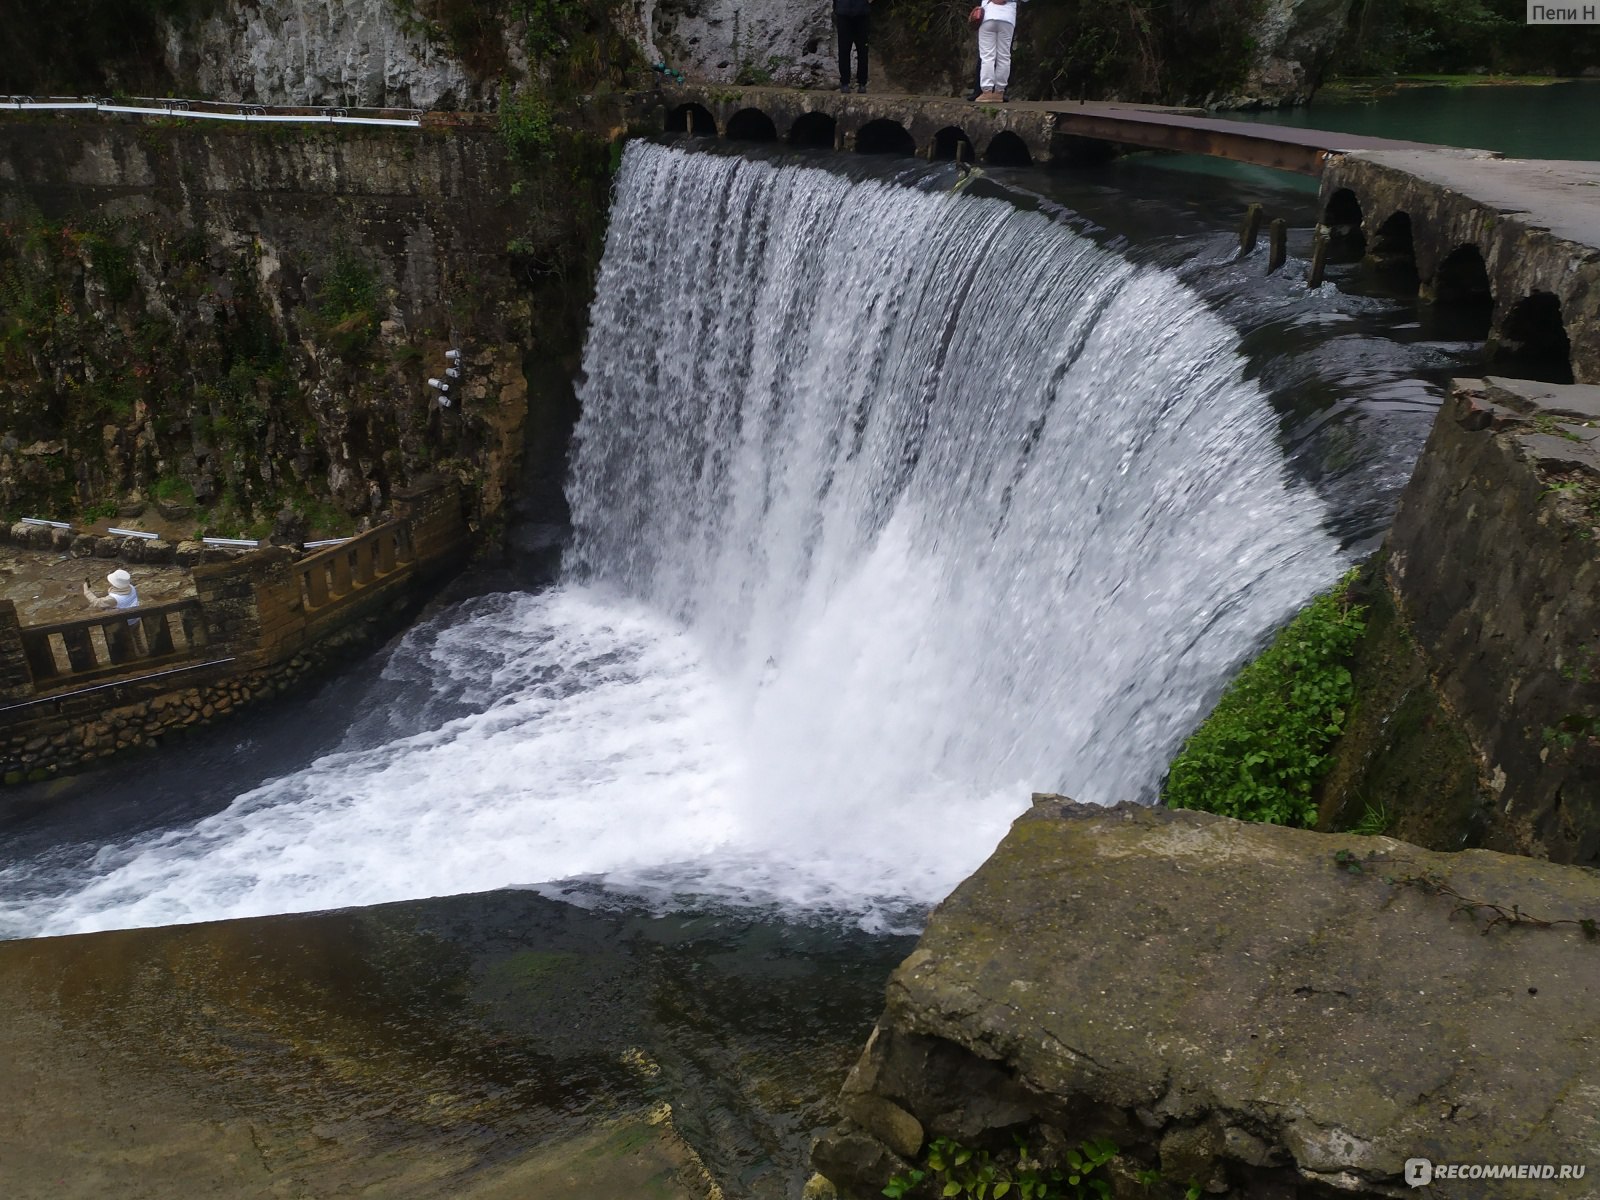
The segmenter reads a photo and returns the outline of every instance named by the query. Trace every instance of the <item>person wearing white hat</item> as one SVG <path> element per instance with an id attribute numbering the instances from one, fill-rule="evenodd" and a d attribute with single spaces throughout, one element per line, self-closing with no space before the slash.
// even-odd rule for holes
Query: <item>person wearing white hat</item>
<path id="1" fill-rule="evenodd" d="M 139 598 L 128 571 L 119 567 L 105 577 L 110 590 L 106 596 L 97 597 L 91 589 L 87 578 L 83 584 L 83 594 L 91 609 L 98 611 L 130 608 L 139 606 Z M 129 624 L 137 624 L 136 619 Z"/>
<path id="2" fill-rule="evenodd" d="M 97 611 L 119 610 L 138 607 L 139 603 L 138 593 L 127 570 L 118 568 L 106 576 L 109 589 L 107 596 L 99 597 L 91 589 L 87 577 L 83 584 L 83 594 L 91 609 Z M 143 655 L 148 652 L 139 618 L 130 618 L 127 623 L 135 654 Z M 114 658 L 119 656 L 113 651 Z"/>

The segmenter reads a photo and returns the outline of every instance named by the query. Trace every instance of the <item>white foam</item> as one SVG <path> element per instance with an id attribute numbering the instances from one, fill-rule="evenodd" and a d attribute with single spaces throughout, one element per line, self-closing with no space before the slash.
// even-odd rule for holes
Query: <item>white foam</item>
<path id="1" fill-rule="evenodd" d="M 313 909 L 574 879 L 676 905 L 721 902 L 842 911 L 879 926 L 936 901 L 984 859 L 1033 790 L 1060 790 L 1094 802 L 1150 798 L 1174 746 L 1255 639 L 1339 570 L 1315 497 L 1286 480 L 1269 406 L 1244 376 L 1233 333 L 1168 272 L 1132 266 L 1042 217 L 1004 204 L 846 181 L 824 173 L 636 145 L 627 150 L 592 319 L 569 493 L 578 532 L 567 584 L 549 593 L 478 600 L 405 639 L 374 697 L 398 695 L 390 712 L 359 716 L 344 750 L 252 792 L 198 825 L 103 854 L 90 879 L 63 895 L 0 907 L 11 932 L 50 933 Z"/>

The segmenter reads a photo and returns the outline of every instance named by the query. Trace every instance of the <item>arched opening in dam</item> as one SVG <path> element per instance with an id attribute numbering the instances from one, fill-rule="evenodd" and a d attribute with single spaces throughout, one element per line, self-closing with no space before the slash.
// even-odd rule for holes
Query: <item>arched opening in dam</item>
<path id="1" fill-rule="evenodd" d="M 1537 292 L 1516 301 L 1506 315 L 1490 357 L 1491 368 L 1497 373 L 1558 384 L 1573 383 L 1570 341 L 1563 321 L 1561 301 L 1551 293 Z"/>
<path id="2" fill-rule="evenodd" d="M 858 153 L 870 155 L 891 155 L 909 157 L 916 153 L 916 144 L 910 133 L 899 122 L 888 119 L 878 119 L 867 122 L 856 134 L 856 149 Z"/>
<path id="3" fill-rule="evenodd" d="M 748 108 L 739 110 L 729 120 L 726 135 L 729 140 L 767 143 L 779 140 L 777 130 L 770 116 L 758 109 Z"/>

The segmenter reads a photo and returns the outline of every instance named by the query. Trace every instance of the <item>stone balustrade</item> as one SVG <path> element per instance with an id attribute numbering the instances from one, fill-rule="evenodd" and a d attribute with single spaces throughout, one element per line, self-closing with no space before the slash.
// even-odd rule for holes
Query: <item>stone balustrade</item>
<path id="1" fill-rule="evenodd" d="M 177 727 L 204 721 L 254 698 L 279 692 L 301 675 L 391 626 L 396 613 L 424 596 L 429 585 L 461 563 L 470 543 L 458 486 L 449 480 L 394 493 L 396 518 L 358 536 L 305 555 L 283 546 L 240 554 L 193 567 L 194 598 L 24 627 L 11 600 L 0 600 L 0 773 L 8 783 L 43 778 L 130 746 L 154 742 Z"/>

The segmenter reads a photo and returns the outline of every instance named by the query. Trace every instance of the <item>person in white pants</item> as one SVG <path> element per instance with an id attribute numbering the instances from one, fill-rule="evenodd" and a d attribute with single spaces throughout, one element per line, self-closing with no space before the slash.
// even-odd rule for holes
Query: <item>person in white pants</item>
<path id="1" fill-rule="evenodd" d="M 980 102 L 1001 102 L 1009 82 L 1012 44 L 1015 30 L 1017 6 L 1012 0 L 984 0 L 978 33 L 981 94 L 976 98 Z"/>

